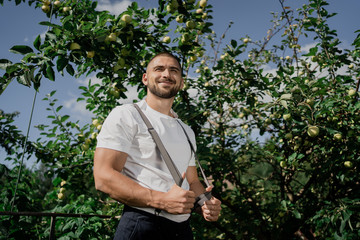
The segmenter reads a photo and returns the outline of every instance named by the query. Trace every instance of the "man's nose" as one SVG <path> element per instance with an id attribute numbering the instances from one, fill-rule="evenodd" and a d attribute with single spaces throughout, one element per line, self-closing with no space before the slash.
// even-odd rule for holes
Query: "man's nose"
<path id="1" fill-rule="evenodd" d="M 162 77 L 164 77 L 168 78 L 170 75 L 170 73 L 168 69 L 165 69 L 162 73 Z"/>

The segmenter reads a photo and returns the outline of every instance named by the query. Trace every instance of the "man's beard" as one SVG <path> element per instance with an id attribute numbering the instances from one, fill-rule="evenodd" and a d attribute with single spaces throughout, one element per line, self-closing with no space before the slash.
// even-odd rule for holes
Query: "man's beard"
<path id="1" fill-rule="evenodd" d="M 155 84 L 149 83 L 147 87 L 151 93 L 158 97 L 166 99 L 169 99 L 173 97 L 178 93 L 180 89 L 180 84 L 179 86 L 175 85 L 173 87 L 166 89 L 159 89 L 158 85 L 156 85 L 160 83 L 158 81 L 157 84 L 153 83 Z"/>

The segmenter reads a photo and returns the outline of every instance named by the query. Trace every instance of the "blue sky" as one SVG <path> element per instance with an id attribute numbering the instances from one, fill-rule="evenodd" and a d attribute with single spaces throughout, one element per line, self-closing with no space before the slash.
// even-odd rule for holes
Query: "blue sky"
<path id="1" fill-rule="evenodd" d="M 281 12 L 281 6 L 278 0 L 208 0 L 209 4 L 213 5 L 213 16 L 214 30 L 220 37 L 231 20 L 235 23 L 226 35 L 225 45 L 231 39 L 237 40 L 248 35 L 254 40 L 263 39 L 271 25 L 272 16 L 270 12 Z M 0 29 L 1 33 L 0 42 L 0 57 L 14 61 L 18 61 L 18 56 L 8 52 L 13 45 L 31 45 L 37 35 L 42 34 L 46 31 L 46 27 L 40 26 L 39 22 L 48 20 L 41 9 L 35 9 L 23 3 L 15 7 L 15 1 L 4 0 L 4 6 L 0 6 Z M 65 106 L 61 113 L 71 115 L 73 120 L 80 120 L 82 124 L 90 123 L 92 115 L 85 111 L 84 104 L 75 102 L 80 92 L 77 88 L 86 82 L 87 78 L 76 79 L 68 75 L 62 77 L 57 75 L 55 83 L 44 78 L 37 97 L 30 135 L 30 139 L 34 140 L 39 137 L 39 131 L 32 126 L 42 123 L 46 123 L 48 114 L 45 110 L 48 106 L 47 102 L 41 100 L 45 95 L 53 90 L 57 90 L 55 97 L 59 99 L 58 103 Z M 356 35 L 355 31 L 360 29 L 360 0 L 329 0 L 330 5 L 326 7 L 328 11 L 339 13 L 330 22 L 330 27 L 336 30 L 344 48 L 351 48 L 351 44 Z M 14 80 L 0 97 L 0 108 L 8 113 L 16 111 L 21 112 L 15 123 L 25 134 L 29 120 L 34 93 L 33 89 L 22 86 Z M 115 14 L 121 13 L 131 2 L 130 0 L 119 1 L 99 0 L 98 10 L 108 10 Z M 157 6 L 157 0 L 141 0 L 137 3 L 142 7 L 149 8 Z M 302 0 L 287 0 L 284 4 L 295 9 L 308 1 Z M 4 163 L 5 152 L 0 148 L 0 163 Z M 312 40 L 308 39 L 300 43 L 304 46 L 312 44 Z M 0 72 L 3 76 L 3 71 Z"/>

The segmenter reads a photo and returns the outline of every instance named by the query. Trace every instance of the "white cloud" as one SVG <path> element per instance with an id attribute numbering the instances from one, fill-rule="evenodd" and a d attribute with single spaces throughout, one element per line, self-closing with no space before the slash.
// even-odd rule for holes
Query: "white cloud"
<path id="1" fill-rule="evenodd" d="M 102 11 L 109 11 L 111 14 L 118 15 L 126 10 L 129 5 L 131 5 L 132 1 L 129 0 L 117 1 L 113 3 L 109 0 L 100 0 L 98 1 L 97 10 Z"/>
<path id="2" fill-rule="evenodd" d="M 307 53 L 309 52 L 311 48 L 315 47 L 318 43 L 314 42 L 315 43 L 306 44 L 306 45 L 301 47 L 301 52 L 303 53 Z"/>
<path id="3" fill-rule="evenodd" d="M 88 104 L 84 101 L 77 102 L 77 98 L 79 97 L 73 97 L 65 101 L 64 102 L 64 107 L 70 111 L 75 118 L 81 121 L 84 121 L 89 122 L 89 118 L 90 119 L 94 116 L 90 111 L 86 109 L 86 104 Z"/>

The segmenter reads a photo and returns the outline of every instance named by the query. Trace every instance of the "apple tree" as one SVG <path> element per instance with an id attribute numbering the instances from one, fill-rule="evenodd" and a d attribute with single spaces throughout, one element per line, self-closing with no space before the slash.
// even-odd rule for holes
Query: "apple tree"
<path id="1" fill-rule="evenodd" d="M 0 94 L 14 78 L 21 84 L 38 89 L 44 79 L 55 80 L 56 73 L 70 77 L 95 76 L 101 83 L 89 79 L 87 86 L 80 86 L 81 97 L 77 100 L 86 102 L 86 108 L 96 116 L 82 126 L 70 116 L 62 114 L 62 106 L 58 105 L 55 90 L 43 99 L 49 102 L 49 122 L 37 126 L 43 137 L 28 144 L 29 148 L 24 150 L 42 163 L 44 176 L 53 182 L 42 196 L 32 195 L 34 201 L 43 200 L 39 211 L 93 213 L 120 216 L 122 206 L 94 189 L 92 173 L 92 161 L 98 132 L 105 117 L 126 96 L 127 88 L 137 87 L 139 99 L 144 97 L 145 90 L 141 83 L 141 76 L 150 57 L 156 52 L 171 51 L 180 57 L 184 71 L 185 87 L 176 98 L 174 109 L 193 129 L 197 136 L 199 158 L 214 187 L 213 194 L 222 201 L 223 210 L 219 222 L 207 223 L 194 214 L 192 224 L 196 239 L 294 239 L 298 238 L 355 239 L 359 236 L 359 146 L 360 138 L 359 72 L 360 34 L 354 41 L 351 49 L 342 49 L 336 33 L 327 22 L 334 15 L 326 9 L 328 2 L 321 0 L 312 0 L 296 9 L 283 0 L 279 1 L 283 12 L 274 15 L 273 24 L 264 39 L 256 41 L 245 35 L 223 44 L 224 34 L 219 37 L 211 30 L 212 6 L 205 0 L 180 1 L 176 0 L 159 1 L 157 9 L 143 9 L 135 2 L 119 16 L 114 16 L 105 11 L 96 11 L 96 2 L 88 0 L 80 1 L 41 1 L 29 0 L 28 3 L 56 20 L 39 23 L 49 27 L 44 39 L 37 37 L 32 46 L 15 46 L 10 50 L 24 56 L 18 64 L 5 59 L 0 59 L 0 67 L 5 71 L 0 80 Z M 111 238 L 118 219 L 102 220 L 96 218 L 80 219 L 58 219 L 55 232 L 59 238 Z M 42 221 L 26 218 L 20 220 L 35 223 L 18 226 L 9 216 L 1 220 L 4 231 L 10 237 L 38 235 L 42 237 L 48 236 L 49 220 Z M 10 155 L 22 148 L 21 142 L 13 138 L 8 146 Z M 301 43 L 309 39 L 316 44 L 308 51 L 302 51 Z M 0 123 L 13 134 L 20 134 L 8 120 Z M 33 206 L 28 198 L 29 204 L 24 210 L 31 211 Z M 9 204 L 4 203 L 1 210 L 9 210 Z M 18 199 L 14 208 L 20 211 Z M 6 182 L 7 189 L 11 189 L 11 184 Z M 7 120 L 14 116 L 7 114 Z"/>

